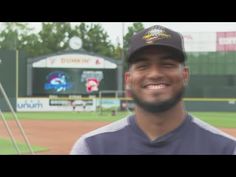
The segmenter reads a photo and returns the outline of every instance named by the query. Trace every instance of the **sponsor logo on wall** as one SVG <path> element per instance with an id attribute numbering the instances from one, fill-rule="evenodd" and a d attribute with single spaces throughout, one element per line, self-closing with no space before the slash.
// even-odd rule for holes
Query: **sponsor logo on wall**
<path id="1" fill-rule="evenodd" d="M 236 51 L 236 32 L 217 32 L 217 51 Z"/>
<path id="2" fill-rule="evenodd" d="M 17 109 L 19 110 L 23 109 L 28 110 L 26 109 L 33 110 L 43 109 L 43 107 L 44 107 L 42 102 L 41 101 L 36 99 L 37 100 L 26 99 L 25 100 L 19 101 L 17 101 Z"/>

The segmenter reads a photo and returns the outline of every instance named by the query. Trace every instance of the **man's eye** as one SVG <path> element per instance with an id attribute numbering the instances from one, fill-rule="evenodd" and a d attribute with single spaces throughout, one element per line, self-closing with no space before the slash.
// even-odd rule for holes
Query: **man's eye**
<path id="1" fill-rule="evenodd" d="M 166 63 L 162 65 L 165 67 L 170 68 L 171 68 L 175 66 L 174 64 L 170 63 Z"/>
<path id="2" fill-rule="evenodd" d="M 146 64 L 139 64 L 141 65 L 137 65 L 138 70 L 139 69 L 143 69 L 147 68 L 148 65 Z"/>

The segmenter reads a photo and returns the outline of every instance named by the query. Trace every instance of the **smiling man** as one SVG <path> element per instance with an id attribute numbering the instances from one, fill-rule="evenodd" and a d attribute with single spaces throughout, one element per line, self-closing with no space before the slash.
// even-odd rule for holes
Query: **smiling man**
<path id="1" fill-rule="evenodd" d="M 76 142 L 71 151 L 71 154 L 118 154 L 122 155 L 129 154 L 219 154 L 235 154 L 236 140 L 232 137 L 192 116 L 186 112 L 182 98 L 189 79 L 189 68 L 185 65 L 186 57 L 181 34 L 167 28 L 156 25 L 139 32 L 131 38 L 127 59 L 129 69 L 125 74 L 126 84 L 126 88 L 131 94 L 136 104 L 134 115 L 130 116 L 106 126 L 85 134 Z"/>

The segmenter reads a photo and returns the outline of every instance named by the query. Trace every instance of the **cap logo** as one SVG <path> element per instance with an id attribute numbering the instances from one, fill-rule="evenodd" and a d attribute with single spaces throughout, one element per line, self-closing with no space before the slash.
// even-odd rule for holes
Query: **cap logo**
<path id="1" fill-rule="evenodd" d="M 153 43 L 158 40 L 169 38 L 172 36 L 165 31 L 165 30 L 160 27 L 154 27 L 148 31 L 143 37 L 143 38 L 146 42 L 146 43 L 150 44 L 148 43 Z"/>

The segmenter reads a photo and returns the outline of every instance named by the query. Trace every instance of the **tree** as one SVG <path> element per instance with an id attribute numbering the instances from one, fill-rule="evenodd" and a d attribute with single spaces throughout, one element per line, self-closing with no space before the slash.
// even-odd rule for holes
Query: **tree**
<path id="1" fill-rule="evenodd" d="M 86 25 L 85 23 L 81 23 L 80 25 L 75 27 L 75 30 L 74 35 L 77 31 L 78 36 L 82 39 L 83 43 L 83 48 L 88 51 L 91 52 L 105 56 L 109 57 L 113 57 L 114 53 L 114 48 L 116 48 L 112 45 L 108 35 L 105 31 L 100 24 L 96 24 Z"/>
<path id="2" fill-rule="evenodd" d="M 86 35 L 88 31 L 89 27 L 90 26 L 86 25 L 83 21 L 79 26 L 75 26 L 75 28 L 72 32 L 70 37 L 77 36 L 79 36 L 83 42 L 83 48 L 88 48 L 86 47 L 87 45 L 87 37 Z"/>
<path id="3" fill-rule="evenodd" d="M 33 29 L 29 27 L 27 23 L 9 22 L 7 23 L 3 23 L 3 30 L 1 30 L 0 35 L 0 48 L 2 49 L 15 50 L 21 48 L 21 40 L 23 36 L 29 33 Z"/>
<path id="4" fill-rule="evenodd" d="M 121 50 L 115 48 L 112 44 L 107 33 L 100 24 L 93 24 L 79 23 L 81 24 L 72 28 L 70 23 L 60 22 L 55 23 L 49 22 L 46 23 L 42 23 L 42 30 L 38 33 L 34 33 L 32 29 L 33 28 L 29 28 L 27 23 L 5 23 L 5 27 L 0 33 L 0 47 L 4 49 L 10 49 L 15 50 L 16 48 L 20 50 L 24 50 L 29 57 L 36 57 L 41 55 L 45 55 L 65 50 L 69 48 L 69 39 L 74 36 L 78 36 L 82 39 L 83 43 L 83 48 L 88 51 L 105 56 L 115 58 L 113 57 L 119 58 L 116 50 Z"/>
<path id="5" fill-rule="evenodd" d="M 113 57 L 115 59 L 124 59 L 122 58 L 123 56 L 122 57 L 123 47 L 122 49 L 121 44 L 118 42 L 117 46 L 114 48 Z"/>
<path id="6" fill-rule="evenodd" d="M 42 23 L 42 29 L 38 35 L 30 36 L 25 36 L 25 40 L 29 40 L 24 47 L 27 51 L 31 53 L 31 56 L 38 56 L 65 50 L 69 48 L 69 39 L 74 36 L 79 36 L 83 42 L 82 48 L 88 51 L 105 56 L 109 57 L 113 57 L 114 47 L 108 39 L 109 36 L 99 24 L 94 24 L 88 25 L 85 23 L 81 23 L 72 28 L 70 23 L 62 23 L 56 22 L 58 23 Z M 36 43 L 35 41 L 38 37 L 38 41 Z"/>
<path id="7" fill-rule="evenodd" d="M 56 22 L 58 23 L 42 23 L 42 29 L 39 33 L 39 39 L 40 45 L 37 47 L 40 47 L 40 53 L 45 55 L 46 54 L 52 53 L 64 50 L 69 47 L 68 46 L 69 35 L 72 31 L 70 23 L 60 22 Z"/>
<path id="8" fill-rule="evenodd" d="M 124 52 L 124 56 L 127 56 L 128 49 L 130 40 L 134 34 L 135 34 L 140 31 L 144 29 L 144 27 L 142 23 L 140 22 L 134 22 L 132 26 L 128 27 L 128 31 L 126 35 L 123 38 L 124 42 L 124 46 L 123 48 Z M 127 64 L 124 64 L 124 70 L 127 70 L 128 66 L 127 68 Z"/>
<path id="9" fill-rule="evenodd" d="M 128 31 L 126 35 L 123 37 L 124 43 L 124 53 L 126 57 L 128 49 L 129 42 L 132 36 L 138 32 L 144 29 L 144 27 L 142 23 L 140 22 L 134 22 L 132 26 L 128 27 Z"/>
<path id="10" fill-rule="evenodd" d="M 29 27 L 27 23 L 4 23 L 4 28 L 0 33 L 0 46 L 2 49 L 6 49 L 15 50 L 15 49 L 24 50 L 28 56 L 29 57 L 34 57 L 48 54 L 63 50 L 67 48 L 68 48 L 68 41 L 69 37 L 68 37 L 71 32 L 71 30 L 70 23 L 42 23 L 42 30 L 37 34 L 32 32 L 32 28 Z"/>

